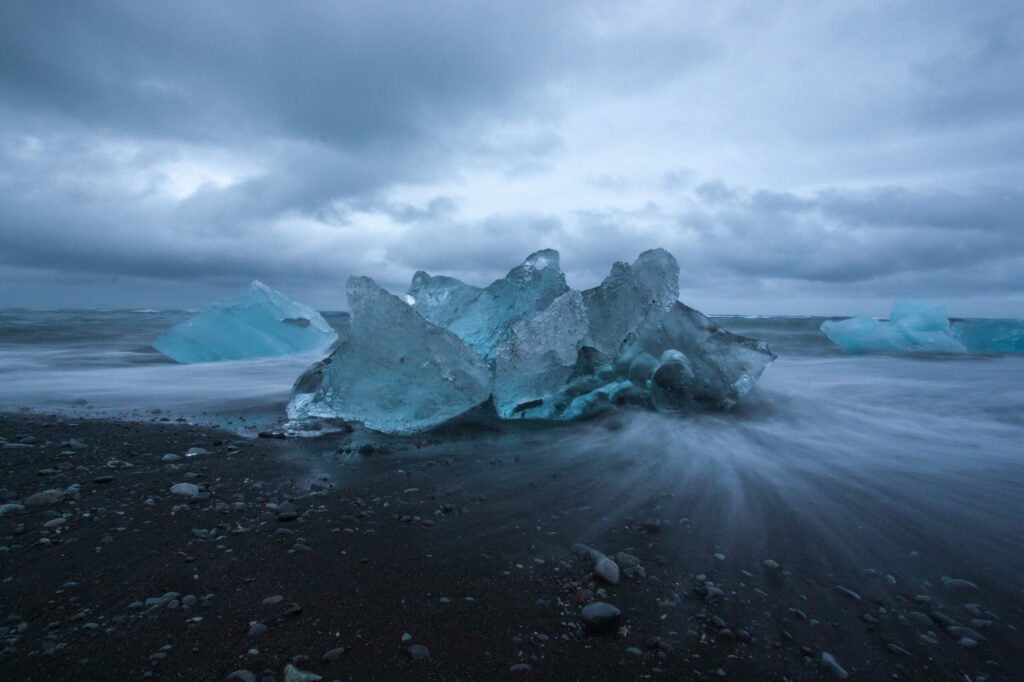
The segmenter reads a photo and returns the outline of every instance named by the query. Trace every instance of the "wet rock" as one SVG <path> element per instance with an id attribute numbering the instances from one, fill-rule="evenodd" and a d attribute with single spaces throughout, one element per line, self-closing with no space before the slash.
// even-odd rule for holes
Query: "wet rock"
<path id="1" fill-rule="evenodd" d="M 509 667 L 510 672 L 518 673 L 519 672 L 528 672 L 532 670 L 532 668 L 529 664 L 523 663 L 513 665 Z"/>
<path id="2" fill-rule="evenodd" d="M 248 670 L 244 669 L 238 669 L 229 674 L 225 679 L 226 682 L 256 682 L 255 674 Z"/>
<path id="3" fill-rule="evenodd" d="M 24 500 L 25 506 L 49 506 L 61 503 L 67 499 L 69 495 L 64 491 L 56 489 L 48 489 L 35 493 Z"/>
<path id="4" fill-rule="evenodd" d="M 25 509 L 24 505 L 13 503 L 0 505 L 0 517 L 23 513 Z"/>
<path id="5" fill-rule="evenodd" d="M 408 647 L 407 650 L 408 655 L 415 661 L 422 661 L 430 659 L 430 654 L 429 650 L 426 646 L 418 644 L 413 644 Z"/>
<path id="6" fill-rule="evenodd" d="M 322 679 L 322 677 L 314 673 L 301 670 L 291 664 L 287 664 L 284 669 L 284 682 L 316 682 Z"/>
<path id="7" fill-rule="evenodd" d="M 594 570 L 594 574 L 608 584 L 618 584 L 620 579 L 620 570 L 618 565 L 610 557 L 603 556 L 595 562 Z"/>
<path id="8" fill-rule="evenodd" d="M 260 636 L 268 632 L 267 626 L 262 623 L 257 622 L 251 624 L 249 628 L 247 633 L 249 637 L 253 637 Z"/>
<path id="9" fill-rule="evenodd" d="M 621 611 L 616 607 L 611 604 L 604 602 L 594 602 L 584 607 L 581 611 L 581 619 L 584 626 L 589 632 L 596 633 L 606 632 L 615 628 L 621 616 Z"/>
<path id="10" fill-rule="evenodd" d="M 198 486 L 191 483 L 183 482 L 172 485 L 170 489 L 171 494 L 183 496 L 183 497 L 194 498 L 199 495 L 199 490 Z"/>
<path id="11" fill-rule="evenodd" d="M 847 671 L 841 667 L 834 657 L 829 652 L 822 652 L 821 657 L 821 661 L 822 665 L 829 669 L 837 679 L 846 680 L 849 676 Z"/>
<path id="12" fill-rule="evenodd" d="M 978 586 L 974 583 L 963 579 L 958 579 L 944 576 L 939 580 L 945 589 L 950 590 L 963 591 L 968 590 L 979 590 Z"/>
<path id="13" fill-rule="evenodd" d="M 333 662 L 339 659 L 343 655 L 345 651 L 345 647 L 336 647 L 324 653 L 320 659 L 324 662 Z"/>

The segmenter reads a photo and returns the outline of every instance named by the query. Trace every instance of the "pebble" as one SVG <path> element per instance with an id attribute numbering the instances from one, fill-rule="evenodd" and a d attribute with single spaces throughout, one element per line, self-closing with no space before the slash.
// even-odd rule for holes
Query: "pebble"
<path id="1" fill-rule="evenodd" d="M 226 682 L 256 682 L 255 674 L 248 670 L 244 669 L 238 669 L 231 673 L 225 678 Z"/>
<path id="2" fill-rule="evenodd" d="M 962 626 L 950 626 L 946 628 L 946 632 L 950 635 L 957 638 L 968 638 L 974 640 L 975 642 L 984 641 L 986 638 L 976 631 L 970 628 Z"/>
<path id="3" fill-rule="evenodd" d="M 268 629 L 266 625 L 257 622 L 252 624 L 249 628 L 248 632 L 248 636 L 253 637 L 259 636 L 267 633 Z"/>
<path id="4" fill-rule="evenodd" d="M 413 644 L 408 647 L 407 652 L 410 657 L 415 661 L 421 661 L 430 659 L 430 654 L 429 650 L 426 646 L 418 644 Z"/>
<path id="5" fill-rule="evenodd" d="M 57 504 L 64 501 L 68 496 L 67 492 L 56 489 L 48 489 L 35 493 L 23 501 L 26 506 L 47 506 Z"/>
<path id="6" fill-rule="evenodd" d="M 322 679 L 322 677 L 314 673 L 301 670 L 291 664 L 287 664 L 284 669 L 284 682 L 316 682 Z"/>
<path id="7" fill-rule="evenodd" d="M 173 453 L 169 453 L 162 456 L 161 460 L 168 463 L 180 461 L 182 458 L 178 455 Z"/>
<path id="8" fill-rule="evenodd" d="M 43 527 L 49 529 L 57 527 L 63 525 L 66 521 L 65 517 L 58 517 L 53 519 L 52 519 L 43 524 Z"/>
<path id="9" fill-rule="evenodd" d="M 326 652 L 322 655 L 321 660 L 325 662 L 332 662 L 337 660 L 343 655 L 345 651 L 345 647 L 336 647 Z"/>
<path id="10" fill-rule="evenodd" d="M 179 495 L 191 498 L 196 497 L 199 493 L 199 489 L 197 485 L 191 483 L 183 482 L 172 485 L 170 489 L 171 494 Z"/>
<path id="11" fill-rule="evenodd" d="M 595 562 L 594 573 L 605 582 L 611 584 L 618 584 L 620 579 L 620 572 L 618 564 L 613 560 L 606 556 L 602 556 Z"/>
<path id="12" fill-rule="evenodd" d="M 821 659 L 822 664 L 827 667 L 832 671 L 836 678 L 843 680 L 847 679 L 849 675 L 846 670 L 842 668 L 833 656 L 827 652 L 822 652 Z"/>
<path id="13" fill-rule="evenodd" d="M 765 569 L 773 571 L 777 570 L 781 567 L 779 563 L 772 559 L 767 559 L 762 562 L 762 565 Z"/>
<path id="14" fill-rule="evenodd" d="M 109 475 L 101 475 L 94 478 L 94 483 L 99 484 L 103 484 L 112 482 L 114 480 L 113 476 Z"/>
<path id="15" fill-rule="evenodd" d="M 850 597 L 858 602 L 862 600 L 861 596 L 856 592 L 852 590 L 841 585 L 835 585 L 836 590 Z"/>
<path id="16" fill-rule="evenodd" d="M 1 517 L 13 514 L 18 514 L 24 512 L 25 508 L 23 505 L 14 503 L 10 503 L 6 504 L 0 505 L 0 517 Z"/>
<path id="17" fill-rule="evenodd" d="M 945 588 L 951 590 L 976 590 L 980 588 L 974 583 L 966 580 L 951 578 L 944 576 L 939 580 Z"/>
<path id="18" fill-rule="evenodd" d="M 594 602 L 584 607 L 581 611 L 581 617 L 583 624 L 588 631 L 597 633 L 607 631 L 615 628 L 621 616 L 621 611 L 611 604 L 604 602 Z"/>
<path id="19" fill-rule="evenodd" d="M 524 663 L 515 664 L 509 667 L 510 672 L 528 672 L 532 670 L 532 667 L 528 664 Z"/>

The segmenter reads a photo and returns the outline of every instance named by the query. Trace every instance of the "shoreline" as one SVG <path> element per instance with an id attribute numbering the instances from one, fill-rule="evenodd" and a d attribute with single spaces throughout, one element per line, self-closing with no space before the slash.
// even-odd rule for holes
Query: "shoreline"
<path id="1" fill-rule="evenodd" d="M 7 509 L 0 519 L 0 625 L 6 629 L 0 666 L 11 679 L 111 679 L 223 680 L 237 670 L 235 679 L 286 680 L 285 666 L 333 679 L 691 679 L 792 680 L 853 679 L 1019 680 L 1024 671 L 1021 592 L 1010 584 L 1003 595 L 972 574 L 950 587 L 906 557 L 892 558 L 889 570 L 849 564 L 849 557 L 819 543 L 814 520 L 788 511 L 784 492 L 764 484 L 747 503 L 766 518 L 762 529 L 734 523 L 725 500 L 710 498 L 700 471 L 675 486 L 642 453 L 622 452 L 595 468 L 572 429 L 504 428 L 439 431 L 417 439 L 369 438 L 362 432 L 306 438 L 246 439 L 218 428 L 169 423 L 141 423 L 17 413 L 0 415 L 0 466 Z M 584 627 L 581 609 L 597 600 L 620 608 L 622 617 L 601 634 Z M 621 426 L 610 420 L 585 427 L 599 440 Z M 602 552 L 618 566 L 618 584 L 598 565 Z M 966 645 L 958 627 L 973 629 L 985 639 Z M 54 489 L 50 503 L 29 504 L 32 494 Z M 197 486 L 196 497 L 170 492 L 181 483 Z M 414 661 L 411 645 L 426 646 L 430 658 Z M 185 458 L 193 446 L 206 452 Z"/>

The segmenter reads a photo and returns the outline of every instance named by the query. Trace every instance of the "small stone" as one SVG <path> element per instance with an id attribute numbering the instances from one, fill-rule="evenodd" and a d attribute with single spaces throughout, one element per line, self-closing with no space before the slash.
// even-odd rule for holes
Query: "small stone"
<path id="1" fill-rule="evenodd" d="M 843 680 L 847 679 L 850 675 L 839 664 L 831 654 L 827 652 L 822 652 L 821 657 L 821 661 L 823 665 L 831 670 L 836 678 Z"/>
<path id="2" fill-rule="evenodd" d="M 274 605 L 278 604 L 282 602 L 284 598 L 283 596 L 278 594 L 270 596 L 264 599 L 262 603 L 264 605 Z"/>
<path id="3" fill-rule="evenodd" d="M 25 508 L 23 505 L 14 503 L 8 503 L 6 504 L 0 505 L 0 517 L 15 514 L 19 514 L 24 512 Z"/>
<path id="4" fill-rule="evenodd" d="M 762 562 L 762 566 L 767 570 L 774 571 L 779 570 L 780 566 L 778 562 L 772 559 L 767 559 Z"/>
<path id="5" fill-rule="evenodd" d="M 333 662 L 339 659 L 343 655 L 345 651 L 345 647 L 336 647 L 324 653 L 320 659 L 324 662 Z"/>
<path id="6" fill-rule="evenodd" d="M 581 618 L 584 626 L 588 631 L 596 633 L 605 632 L 614 629 L 618 622 L 621 616 L 621 611 L 611 604 L 604 602 L 594 602 L 584 607 L 581 611 Z"/>
<path id="7" fill-rule="evenodd" d="M 284 682 L 316 682 L 322 679 L 322 677 L 314 673 L 301 670 L 291 664 L 287 664 L 284 669 Z"/>
<path id="8" fill-rule="evenodd" d="M 176 462 L 182 459 L 179 455 L 173 453 L 169 453 L 162 456 L 161 461 L 168 463 Z"/>
<path id="9" fill-rule="evenodd" d="M 94 483 L 99 484 L 103 484 L 112 482 L 114 480 L 113 476 L 109 475 L 101 475 L 94 478 Z"/>
<path id="10" fill-rule="evenodd" d="M 197 485 L 191 483 L 183 482 L 172 485 L 170 489 L 170 493 L 173 494 L 191 498 L 195 498 L 199 493 L 199 489 Z"/>
<path id="11" fill-rule="evenodd" d="M 57 504 L 67 499 L 68 495 L 65 491 L 54 489 L 48 489 L 35 493 L 23 501 L 26 506 L 48 506 Z"/>
<path id="12" fill-rule="evenodd" d="M 413 644 L 408 647 L 407 652 L 410 657 L 415 661 L 422 661 L 430 659 L 430 654 L 429 650 L 426 646 L 418 644 Z"/>
<path id="13" fill-rule="evenodd" d="M 515 664 L 510 666 L 509 670 L 514 673 L 523 672 L 528 672 L 532 670 L 532 667 L 528 664 L 524 663 Z"/>
<path id="14" fill-rule="evenodd" d="M 226 682 L 256 682 L 256 677 L 250 670 L 240 669 L 232 672 L 225 678 Z"/>
<path id="15" fill-rule="evenodd" d="M 248 637 L 254 637 L 262 635 L 268 632 L 267 626 L 262 623 L 257 622 L 252 624 L 249 628 L 248 633 Z"/>
<path id="16" fill-rule="evenodd" d="M 620 579 L 620 573 L 619 566 L 610 557 L 603 556 L 595 562 L 594 573 L 605 582 L 611 584 L 618 584 Z"/>

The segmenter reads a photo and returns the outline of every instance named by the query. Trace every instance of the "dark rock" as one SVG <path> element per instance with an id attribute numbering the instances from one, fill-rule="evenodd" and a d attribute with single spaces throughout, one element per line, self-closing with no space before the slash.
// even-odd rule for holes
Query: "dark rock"
<path id="1" fill-rule="evenodd" d="M 611 604 L 604 602 L 595 602 L 584 607 L 581 611 L 581 618 L 584 626 L 589 632 L 596 633 L 606 632 L 615 628 L 621 616 L 621 611 Z"/>

